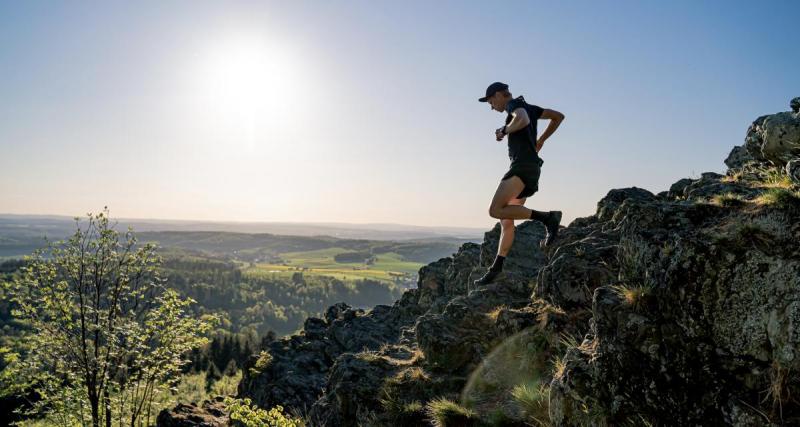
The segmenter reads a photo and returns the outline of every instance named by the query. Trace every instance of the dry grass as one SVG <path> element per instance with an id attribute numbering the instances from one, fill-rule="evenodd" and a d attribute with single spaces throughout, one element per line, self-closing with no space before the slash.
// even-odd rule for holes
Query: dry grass
<path id="1" fill-rule="evenodd" d="M 734 171 L 729 175 L 727 175 L 720 179 L 721 182 L 728 183 L 734 183 L 738 182 L 743 178 L 744 174 L 744 172 L 740 169 L 738 169 Z"/>
<path id="2" fill-rule="evenodd" d="M 565 316 L 568 314 L 561 307 L 555 306 L 548 302 L 544 302 L 544 305 L 540 307 L 537 311 L 537 319 L 539 323 L 539 328 L 545 329 L 549 321 L 552 316 Z"/>
<path id="3" fill-rule="evenodd" d="M 430 379 L 430 376 L 420 367 L 410 367 L 399 372 L 395 375 L 394 380 L 395 382 L 414 381 L 426 381 Z"/>
<path id="4" fill-rule="evenodd" d="M 472 425 L 476 424 L 478 417 L 475 411 L 462 406 L 457 403 L 445 398 L 438 398 L 429 402 L 426 407 L 426 412 L 435 426 L 440 427 L 447 427 L 459 425 Z"/>
<path id="5" fill-rule="evenodd" d="M 566 362 L 564 356 L 554 359 L 553 364 L 553 379 L 561 379 L 565 373 L 566 367 Z"/>
<path id="6" fill-rule="evenodd" d="M 760 206 L 772 206 L 782 208 L 796 208 L 800 207 L 800 191 L 797 191 L 781 187 L 773 187 L 765 191 L 752 201 Z"/>
<path id="7" fill-rule="evenodd" d="M 797 374 L 792 372 L 791 368 L 783 367 L 779 361 L 774 360 L 769 370 L 770 376 L 770 386 L 764 391 L 765 397 L 760 401 L 763 404 L 769 401 L 772 407 L 772 418 L 776 418 L 783 426 L 784 418 L 784 409 L 789 402 L 796 408 L 800 401 L 793 396 L 791 392 L 793 386 L 796 387 L 796 382 L 798 381 Z"/>
<path id="8" fill-rule="evenodd" d="M 533 385 L 525 384 L 521 384 L 514 387 L 511 393 L 517 403 L 521 408 L 528 420 L 536 426 L 547 426 L 551 425 L 549 415 L 549 388 L 547 384 L 542 383 L 538 383 Z"/>
<path id="9" fill-rule="evenodd" d="M 632 307 L 635 309 L 639 309 L 643 307 L 646 299 L 652 292 L 652 286 L 647 284 L 637 285 L 618 284 L 611 286 L 612 290 L 620 296 L 627 305 Z"/>
<path id="10" fill-rule="evenodd" d="M 762 187 L 771 188 L 780 188 L 787 189 L 792 188 L 793 183 L 792 183 L 791 179 L 785 172 L 782 168 L 769 168 L 765 173 L 762 179 L 761 184 Z"/>
<path id="11" fill-rule="evenodd" d="M 503 310 L 507 310 L 509 308 L 508 306 L 504 304 L 497 307 L 493 310 L 491 312 L 487 313 L 487 316 L 491 319 L 496 322 L 499 315 Z"/>
<path id="12" fill-rule="evenodd" d="M 411 348 L 407 346 L 396 346 L 387 344 L 383 344 L 380 349 L 376 351 L 364 349 L 364 350 L 356 354 L 357 357 L 368 362 L 374 362 L 382 359 L 384 361 L 395 366 L 406 366 L 415 364 L 424 358 L 424 353 L 418 348 Z M 395 346 L 394 350 L 404 351 L 410 353 L 410 357 L 406 359 L 395 358 L 389 355 L 392 351 Z"/>
<path id="13" fill-rule="evenodd" d="M 718 206 L 725 207 L 731 207 L 740 206 L 747 202 L 741 195 L 730 193 L 728 193 L 713 196 L 710 200 L 710 203 Z"/>

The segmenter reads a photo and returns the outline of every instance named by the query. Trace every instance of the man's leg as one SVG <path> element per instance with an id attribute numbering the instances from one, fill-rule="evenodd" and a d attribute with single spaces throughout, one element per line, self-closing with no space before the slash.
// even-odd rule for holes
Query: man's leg
<path id="1" fill-rule="evenodd" d="M 489 213 L 491 217 L 499 219 L 531 219 L 539 221 L 545 225 L 547 232 L 547 236 L 541 243 L 542 246 L 547 246 L 554 240 L 557 235 L 561 218 L 561 211 L 551 211 L 547 212 L 532 210 L 520 205 L 514 205 L 509 203 L 524 189 L 525 185 L 519 177 L 515 175 L 507 179 L 501 181 L 497 189 L 490 206 Z"/>
<path id="2" fill-rule="evenodd" d="M 475 285 L 485 285 L 495 280 L 502 271 L 505 258 L 509 253 L 513 243 L 515 230 L 514 219 L 501 219 L 501 232 L 497 255 L 486 273 L 480 278 L 475 281 Z M 508 201 L 508 205 L 521 207 L 525 202 L 525 198 L 518 199 L 514 198 Z M 520 189 L 514 194 L 519 194 Z"/>
<path id="3" fill-rule="evenodd" d="M 501 227 L 501 234 L 498 249 L 498 255 L 506 257 L 510 250 L 513 243 L 515 228 L 514 219 L 500 219 Z M 525 202 L 526 198 L 516 199 L 516 198 L 509 201 L 509 205 L 518 206 L 523 206 Z"/>
<path id="4" fill-rule="evenodd" d="M 532 211 L 524 206 L 518 205 L 511 205 L 510 201 L 516 198 L 526 185 L 523 182 L 518 176 L 514 175 L 507 179 L 501 181 L 491 202 L 489 210 L 489 215 L 494 218 L 499 219 L 530 219 Z"/>

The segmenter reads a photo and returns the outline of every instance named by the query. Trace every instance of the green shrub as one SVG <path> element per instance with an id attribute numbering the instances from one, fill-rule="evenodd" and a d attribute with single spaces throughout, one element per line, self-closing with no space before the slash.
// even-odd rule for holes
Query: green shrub
<path id="1" fill-rule="evenodd" d="M 259 357 L 256 362 L 254 366 L 250 368 L 250 374 L 257 375 L 263 371 L 272 361 L 272 356 L 266 350 L 262 350 L 259 355 Z"/>
<path id="2" fill-rule="evenodd" d="M 229 397 L 225 397 L 224 401 L 230 416 L 231 420 L 236 420 L 241 422 L 248 427 L 262 427 L 266 426 L 273 427 L 304 427 L 304 423 L 300 420 L 291 418 L 283 413 L 283 406 L 277 405 L 268 411 L 251 404 L 251 399 L 247 398 L 242 399 Z"/>

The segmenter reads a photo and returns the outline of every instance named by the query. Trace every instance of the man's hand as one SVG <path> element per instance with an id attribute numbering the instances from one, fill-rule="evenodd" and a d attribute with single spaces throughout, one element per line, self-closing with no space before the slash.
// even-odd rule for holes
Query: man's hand
<path id="1" fill-rule="evenodd" d="M 498 142 L 502 140 L 506 134 L 502 131 L 505 127 L 498 128 L 495 133 L 496 139 Z"/>
<path id="2" fill-rule="evenodd" d="M 511 114 L 512 118 L 510 122 L 504 126 L 506 132 L 502 132 L 503 128 L 501 128 L 496 131 L 496 135 L 497 141 L 501 141 L 504 136 L 508 134 L 516 132 L 519 130 L 524 128 L 530 124 L 530 119 L 525 108 L 521 107 L 517 107 Z"/>
<path id="3" fill-rule="evenodd" d="M 537 153 L 540 151 L 544 143 L 553 133 L 559 127 L 565 116 L 560 112 L 555 110 L 549 109 L 543 109 L 540 119 L 549 119 L 550 121 L 547 127 L 540 137 L 536 143 L 535 148 Z"/>

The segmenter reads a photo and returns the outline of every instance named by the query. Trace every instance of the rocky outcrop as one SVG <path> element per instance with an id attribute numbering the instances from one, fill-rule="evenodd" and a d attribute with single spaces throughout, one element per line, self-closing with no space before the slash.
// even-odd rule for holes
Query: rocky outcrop
<path id="1" fill-rule="evenodd" d="M 760 117 L 750 129 L 745 145 L 730 154 L 726 173 L 705 172 L 699 178 L 683 178 L 658 194 L 636 187 L 611 190 L 599 201 L 594 215 L 575 219 L 544 252 L 537 246 L 545 231 L 538 222 L 526 221 L 517 226 L 515 243 L 505 263 L 506 277 L 486 287 L 473 288 L 472 283 L 494 259 L 500 233 L 499 223 L 485 235 L 483 244 L 464 244 L 457 253 L 421 268 L 417 288 L 408 291 L 395 304 L 362 311 L 340 304 L 330 308 L 323 319 L 307 319 L 303 333 L 270 343 L 268 363 L 256 357 L 248 363 L 238 393 L 267 408 L 279 404 L 305 414 L 309 424 L 331 426 L 430 425 L 437 415 L 436 402 L 443 397 L 475 411 L 474 425 L 791 425 L 800 423 L 800 212 L 800 190 L 792 129 L 800 98 L 792 101 L 795 112 Z"/>
<path id="2" fill-rule="evenodd" d="M 729 169 L 725 175 L 705 173 L 700 179 L 677 182 L 666 196 L 656 199 L 626 198 L 607 221 L 596 222 L 594 227 L 618 231 L 617 278 L 592 291 L 592 325 L 580 344 L 570 347 L 561 360 L 562 368 L 553 378 L 550 390 L 550 419 L 556 425 L 571 425 L 641 423 L 680 425 L 759 425 L 800 423 L 800 407 L 795 397 L 800 381 L 796 373 L 800 365 L 800 244 L 800 188 L 784 168 L 751 161 Z M 771 149 L 762 151 L 771 155 L 770 163 L 781 163 L 790 150 L 780 153 Z M 773 116 L 758 119 L 762 130 L 777 122 Z"/>
<path id="3" fill-rule="evenodd" d="M 162 427 L 221 427 L 230 425 L 230 421 L 225 409 L 222 397 L 218 397 L 213 400 L 207 400 L 203 402 L 198 406 L 194 403 L 188 404 L 180 403 L 170 411 L 164 410 L 158 416 L 156 421 L 158 426 Z"/>
<path id="4" fill-rule="evenodd" d="M 729 168 L 739 168 L 743 166 L 749 162 L 756 160 L 750 153 L 745 146 L 735 146 L 733 148 L 724 162 Z"/>
<path id="5" fill-rule="evenodd" d="M 785 171 L 788 177 L 796 184 L 800 184 L 800 158 L 791 160 L 786 164 Z"/>
<path id="6" fill-rule="evenodd" d="M 772 162 L 781 166 L 793 159 L 800 157 L 800 97 L 791 100 L 790 105 L 792 111 L 762 116 L 756 119 L 748 129 L 744 146 L 748 152 L 754 159 Z"/>

